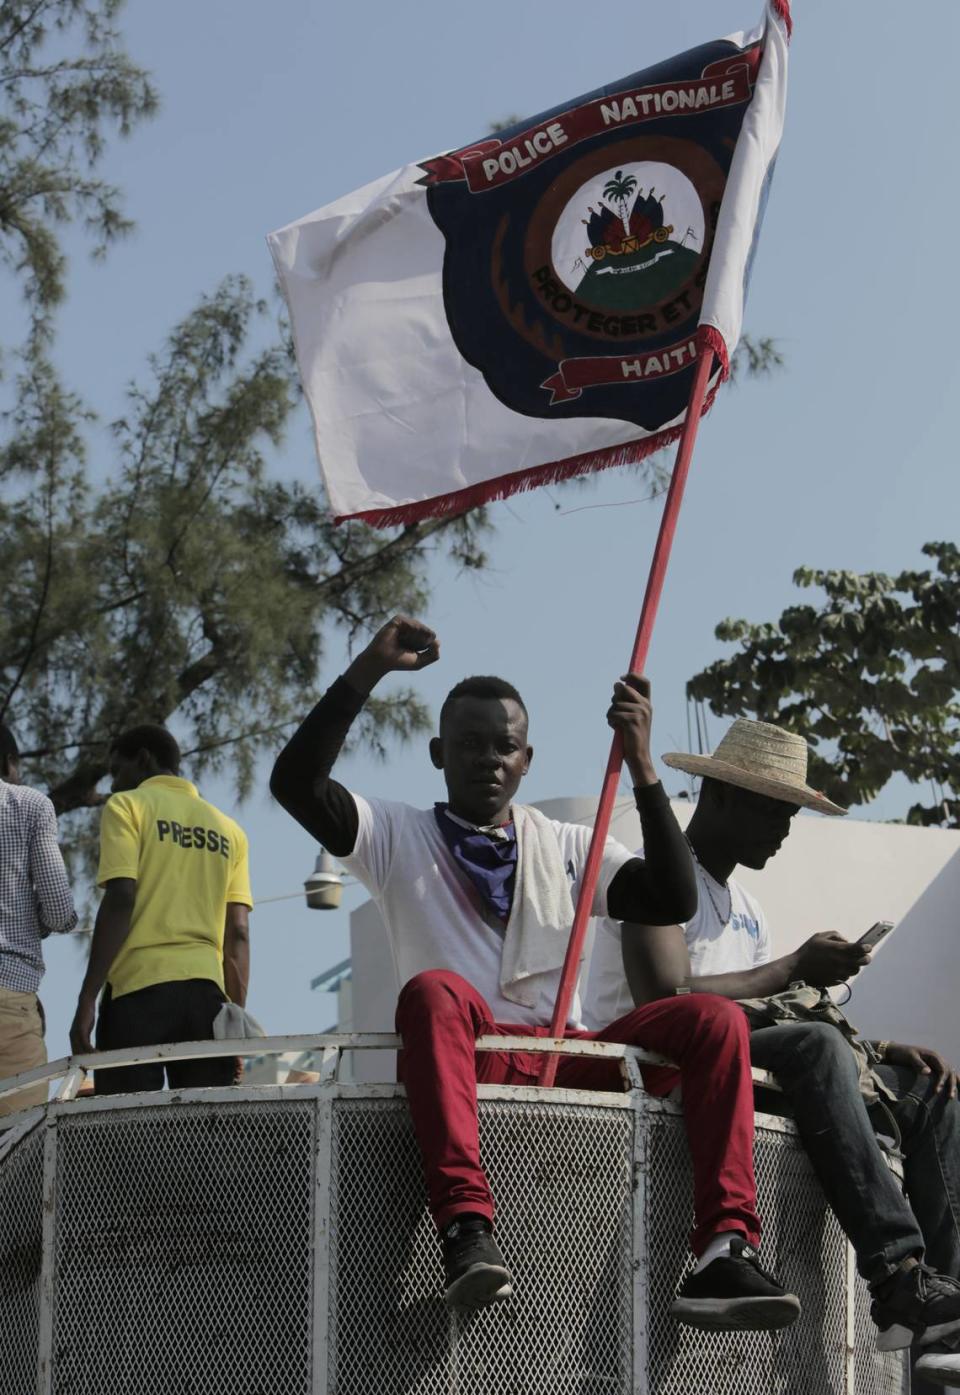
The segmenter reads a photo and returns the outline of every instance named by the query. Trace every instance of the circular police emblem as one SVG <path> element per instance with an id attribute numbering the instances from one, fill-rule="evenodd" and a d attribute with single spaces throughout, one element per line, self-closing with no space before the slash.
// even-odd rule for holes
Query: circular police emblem
<path id="1" fill-rule="evenodd" d="M 572 295 L 593 308 L 635 313 L 667 299 L 693 278 L 703 248 L 705 220 L 702 202 L 692 182 L 673 166 L 658 161 L 641 161 L 605 170 L 585 182 L 562 211 L 551 238 L 551 265 L 558 280 Z"/>
<path id="2" fill-rule="evenodd" d="M 653 71 L 581 99 L 574 107 L 423 164 L 429 211 L 444 237 L 443 290 L 447 322 L 461 356 L 481 372 L 490 390 L 511 409 L 533 416 L 599 416 L 626 419 L 652 431 L 684 411 L 696 354 L 696 332 L 725 183 L 759 59 L 759 49 L 741 50 L 726 41 L 684 54 Z"/>

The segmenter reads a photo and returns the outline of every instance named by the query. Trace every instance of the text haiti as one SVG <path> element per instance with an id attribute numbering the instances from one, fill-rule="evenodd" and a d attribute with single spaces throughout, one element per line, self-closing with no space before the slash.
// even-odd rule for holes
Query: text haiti
<path id="1" fill-rule="evenodd" d="M 730 102 L 736 96 L 736 85 L 731 79 L 720 83 L 693 83 L 685 87 L 674 86 L 663 90 L 640 91 L 621 99 L 603 100 L 593 105 L 598 106 L 603 127 L 669 114 L 700 110 Z M 488 184 L 505 175 L 509 176 L 543 158 L 568 141 L 569 137 L 561 121 L 556 121 L 481 161 L 483 171 Z"/>

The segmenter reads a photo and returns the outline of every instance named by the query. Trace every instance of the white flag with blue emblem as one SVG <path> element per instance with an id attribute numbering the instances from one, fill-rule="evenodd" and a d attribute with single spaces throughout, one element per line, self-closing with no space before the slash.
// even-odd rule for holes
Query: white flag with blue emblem
<path id="1" fill-rule="evenodd" d="M 683 425 L 697 354 L 709 347 L 717 354 L 708 407 L 740 336 L 746 287 L 783 126 L 790 19 L 787 0 L 769 0 L 759 28 L 700 46 L 459 150 L 407 166 L 271 234 L 268 240 L 289 307 L 300 373 L 313 417 L 318 453 L 331 509 L 336 516 L 388 526 L 458 511 L 547 482 L 640 459 L 676 438 Z"/>

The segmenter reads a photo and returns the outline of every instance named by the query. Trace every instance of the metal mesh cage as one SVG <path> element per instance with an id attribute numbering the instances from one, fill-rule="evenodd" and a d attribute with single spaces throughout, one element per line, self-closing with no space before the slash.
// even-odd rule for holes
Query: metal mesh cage
<path id="1" fill-rule="evenodd" d="M 481 1102 L 481 1148 L 494 1192 L 501 1200 L 497 1237 L 514 1274 L 515 1299 L 471 1316 L 448 1315 L 442 1306 L 439 1247 L 428 1215 L 415 1141 L 403 1101 L 338 1101 L 333 1110 L 329 1395 L 537 1395 L 541 1392 L 617 1395 L 633 1390 L 639 1356 L 641 1388 L 650 1395 L 842 1395 L 894 1395 L 904 1389 L 903 1357 L 875 1352 L 865 1288 L 858 1280 L 855 1345 L 848 1347 L 847 1247 L 795 1135 L 774 1121 L 758 1127 L 755 1153 L 761 1214 L 765 1216 L 764 1258 L 800 1296 L 804 1311 L 796 1324 L 780 1334 L 708 1334 L 681 1327 L 667 1313 L 679 1280 L 692 1220 L 692 1178 L 682 1119 L 671 1105 L 652 1105 L 644 1113 L 531 1099 Z M 639 1248 L 633 1248 L 634 1158 L 643 1159 L 643 1224 Z M 632 1307 L 646 1280 L 646 1381 L 643 1371 Z"/>
<path id="2" fill-rule="evenodd" d="M 312 1222 L 314 1170 L 314 1110 L 311 1104 L 263 1104 L 185 1104 L 73 1114 L 59 1120 L 57 1147 L 56 1289 L 53 1391 L 61 1395 L 309 1395 L 312 1310 Z"/>
<path id="3" fill-rule="evenodd" d="M 39 1303 L 42 1247 L 43 1124 L 12 1145 L 10 1153 L 0 1162 L 0 1390 L 6 1395 L 17 1395 L 34 1390 L 37 1376 Z"/>
<path id="4" fill-rule="evenodd" d="M 450 1314 L 443 1305 L 440 1249 L 427 1210 L 420 1162 L 405 1100 L 390 1088 L 331 1084 L 306 1093 L 193 1092 L 51 1106 L 48 1119 L 0 1156 L 0 1395 L 802 1395 L 903 1395 L 904 1359 L 875 1352 L 866 1291 L 858 1280 L 848 1303 L 849 1253 L 790 1126 L 759 1119 L 756 1156 L 766 1260 L 802 1298 L 803 1318 L 781 1334 L 703 1334 L 676 1325 L 667 1313 L 687 1251 L 693 1191 L 682 1119 L 671 1104 L 632 1097 L 485 1087 L 480 1107 L 481 1152 L 499 1205 L 498 1239 L 514 1274 L 515 1297 L 475 1314 Z"/>
<path id="5" fill-rule="evenodd" d="M 857 1395 L 901 1395 L 909 1389 L 908 1355 L 894 1353 L 882 1354 L 877 1351 L 871 1338 L 874 1329 L 870 1314 L 871 1298 L 866 1284 L 858 1274 L 854 1281 L 854 1300 L 855 1330 L 858 1336 L 852 1359 L 854 1383 L 853 1388 Z M 864 1334 L 868 1334 L 868 1339 L 864 1341 Z"/>
<path id="6" fill-rule="evenodd" d="M 481 1101 L 481 1154 L 494 1192 L 504 1202 L 498 1221 L 498 1240 L 514 1275 L 516 1298 L 471 1315 L 449 1314 L 443 1305 L 440 1252 L 435 1230 L 428 1215 L 418 1152 L 404 1101 L 339 1101 L 333 1109 L 329 1391 L 341 1395 L 493 1395 L 612 1395 L 632 1388 L 632 1114 L 625 1110 L 540 1102 Z"/>
<path id="7" fill-rule="evenodd" d="M 708 1374 L 710 1395 L 839 1395 L 847 1390 L 847 1241 L 827 1205 L 798 1137 L 773 1121 L 757 1123 L 755 1153 L 759 1211 L 764 1223 L 760 1260 L 801 1298 L 802 1312 L 796 1323 L 779 1333 L 711 1334 L 677 1326 L 667 1313 L 677 1285 L 676 1258 L 684 1253 L 692 1218 L 692 1173 L 681 1120 L 670 1106 L 653 1106 L 649 1112 L 650 1138 L 648 1158 L 647 1225 L 649 1274 L 649 1389 L 657 1395 L 683 1395 L 703 1389 Z M 904 1389 L 903 1357 L 876 1352 L 865 1287 L 861 1282 L 856 1332 L 854 1395 L 891 1395 Z"/>

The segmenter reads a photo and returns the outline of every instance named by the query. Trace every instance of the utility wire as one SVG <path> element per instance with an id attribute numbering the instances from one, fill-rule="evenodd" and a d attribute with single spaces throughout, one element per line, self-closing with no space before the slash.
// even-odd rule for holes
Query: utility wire
<path id="1" fill-rule="evenodd" d="M 256 907 L 292 899 L 305 898 L 306 890 L 302 888 L 294 892 L 257 899 Z M 89 936 L 93 934 L 93 927 L 74 930 L 73 934 L 83 936 Z M 355 878 L 345 877 L 340 885 L 346 887 L 359 884 Z"/>
<path id="2" fill-rule="evenodd" d="M 277 895 L 265 898 L 258 898 L 256 903 L 257 907 L 264 905 L 286 900 L 306 897 L 306 890 L 302 888 L 294 892 Z M 344 876 L 341 881 L 341 886 L 346 887 L 359 884 L 356 878 Z"/>

